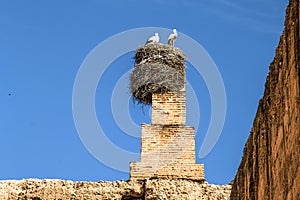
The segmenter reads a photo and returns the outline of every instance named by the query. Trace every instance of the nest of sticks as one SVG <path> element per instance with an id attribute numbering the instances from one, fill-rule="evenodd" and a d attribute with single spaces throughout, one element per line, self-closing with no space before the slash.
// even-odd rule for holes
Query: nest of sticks
<path id="1" fill-rule="evenodd" d="M 135 59 L 135 65 L 130 78 L 130 86 L 131 92 L 135 100 L 136 100 L 140 103 L 148 105 L 152 103 L 152 93 L 163 93 L 171 91 L 174 92 L 180 91 L 184 86 L 185 82 L 185 55 L 179 49 L 169 45 L 161 44 L 148 44 L 140 47 L 136 50 Z"/>

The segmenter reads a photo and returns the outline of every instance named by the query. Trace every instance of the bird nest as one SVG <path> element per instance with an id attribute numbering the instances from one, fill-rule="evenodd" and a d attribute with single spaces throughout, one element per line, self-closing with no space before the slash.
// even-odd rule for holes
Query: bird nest
<path id="1" fill-rule="evenodd" d="M 176 92 L 180 91 L 184 87 L 185 81 L 185 55 L 177 48 L 173 47 L 169 45 L 159 44 L 148 44 L 141 47 L 136 50 L 135 59 L 135 66 L 131 74 L 130 81 L 130 86 L 131 92 L 135 100 L 136 100 L 140 103 L 147 104 L 152 104 L 152 93 L 163 93 L 171 91 Z"/>

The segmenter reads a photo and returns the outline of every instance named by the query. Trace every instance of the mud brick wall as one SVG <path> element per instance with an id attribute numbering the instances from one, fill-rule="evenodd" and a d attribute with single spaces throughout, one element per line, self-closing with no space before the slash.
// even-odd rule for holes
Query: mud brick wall
<path id="1" fill-rule="evenodd" d="M 26 179 L 24 180 L 16 180 L 0 181 L 0 199 L 19 200 L 60 200 L 58 199 L 67 200 L 112 200 L 110 199 L 119 200 L 134 200 L 153 200 L 168 199 L 177 200 L 181 199 L 196 200 L 213 200 L 228 199 L 230 194 L 231 186 L 229 185 L 215 185 L 197 181 L 178 179 L 179 180 L 155 179 L 139 181 L 123 181 L 107 182 L 103 181 L 95 182 L 75 182 L 67 180 L 52 180 Z"/>
<path id="2" fill-rule="evenodd" d="M 252 130 L 244 149 L 244 154 L 233 184 L 231 198 L 232 200 L 241 199 L 249 199 L 254 200 L 258 199 L 281 200 L 300 200 L 300 65 L 300 5 L 299 0 L 290 0 L 286 13 L 285 28 L 276 51 L 276 55 L 270 66 L 268 76 L 266 82 L 264 95 L 259 104 Z"/>

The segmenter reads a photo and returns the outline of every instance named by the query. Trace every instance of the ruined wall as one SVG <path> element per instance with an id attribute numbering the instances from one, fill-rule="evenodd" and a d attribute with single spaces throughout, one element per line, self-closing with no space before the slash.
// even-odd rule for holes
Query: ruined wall
<path id="1" fill-rule="evenodd" d="M 140 162 L 132 162 L 130 165 L 130 179 L 143 179 L 155 177 L 173 179 L 184 179 L 204 181 L 204 165 L 196 163 L 195 154 L 195 133 L 193 127 L 186 126 L 186 98 L 185 89 L 183 88 L 180 92 L 152 93 L 152 124 L 142 124 L 141 145 L 141 155 Z"/>
<path id="2" fill-rule="evenodd" d="M 196 181 L 185 179 L 152 179 L 109 182 L 76 182 L 61 180 L 40 180 L 36 179 L 0 181 L 0 199 L 36 200 L 43 199 L 88 199 L 92 200 L 99 199 L 190 199 L 217 200 L 230 198 L 234 200 L 247 199 L 280 199 L 300 199 L 300 101 L 300 78 L 299 59 L 300 48 L 299 37 L 300 33 L 299 24 L 299 0 L 290 0 L 290 4 L 287 10 L 285 29 L 281 37 L 279 45 L 276 51 L 276 56 L 270 67 L 270 71 L 265 86 L 265 93 L 259 104 L 258 109 L 249 138 L 245 146 L 244 155 L 233 183 L 232 190 L 230 185 L 221 186 L 208 184 L 202 181 Z"/>
<path id="3" fill-rule="evenodd" d="M 21 200 L 64 199 L 73 199 L 71 200 L 80 199 L 87 199 L 91 200 L 100 199 L 120 199 L 127 196 L 130 197 L 143 197 L 144 193 L 142 183 L 138 182 L 126 182 L 122 181 L 112 182 L 106 182 L 102 181 L 98 182 L 74 182 L 66 180 L 50 180 L 28 179 L 17 181 L 16 180 L 0 181 L 0 200 L 5 199 L 14 200 L 16 199 Z"/>
<path id="4" fill-rule="evenodd" d="M 274 60 L 271 64 L 265 86 L 264 97 L 260 100 L 257 112 L 250 135 L 244 149 L 244 154 L 233 184 L 231 199 L 235 200 L 238 199 L 280 199 L 291 199 L 300 200 L 300 92 L 299 88 L 300 82 L 299 56 L 300 50 L 299 15 L 300 5 L 299 0 L 291 0 L 286 12 L 285 28 L 279 43 Z"/>
<path id="5" fill-rule="evenodd" d="M 163 177 L 171 179 L 174 178 L 181 178 L 193 180 L 204 180 L 204 165 L 195 162 L 195 151 L 194 128 L 182 125 L 181 126 L 173 125 L 168 126 L 148 124 L 142 124 L 142 138 L 141 157 L 140 162 L 132 162 L 130 166 L 130 179 L 142 179 L 154 177 Z"/>
<path id="6" fill-rule="evenodd" d="M 152 124 L 170 125 L 170 124 L 174 125 L 175 124 L 185 125 L 186 123 L 186 98 L 185 89 L 181 90 L 183 91 L 175 92 L 170 92 L 162 94 L 158 93 L 156 93 L 152 94 Z"/>
<path id="7" fill-rule="evenodd" d="M 193 127 L 186 126 L 186 111 L 185 70 L 185 54 L 178 48 L 164 44 L 147 44 L 136 49 L 134 70 L 132 72 L 130 80 L 131 91 L 133 96 L 138 102 L 152 105 L 152 119 L 151 124 L 143 124 L 141 132 L 141 153 L 140 161 L 130 163 L 130 180 L 139 180 L 155 178 L 196 180 L 204 182 L 204 165 L 196 163 L 195 154 L 195 133 Z"/>
<path id="8" fill-rule="evenodd" d="M 60 180 L 49 180 L 27 179 L 28 180 L 13 181 L 15 180 L 5 181 L 0 181 L 0 199 L 21 200 L 33 200 L 64 199 L 81 200 L 86 199 L 91 200 L 102 199 L 100 200 L 111 199 L 119 200 L 132 199 L 148 200 L 171 199 L 175 200 L 182 199 L 191 200 L 195 199 L 210 200 L 222 200 L 229 199 L 231 186 L 229 185 L 214 185 L 187 180 L 169 180 L 159 179 L 145 180 L 140 182 L 138 181 L 132 181 L 124 182 L 126 181 L 106 182 L 101 181 L 99 182 L 76 182 Z"/>

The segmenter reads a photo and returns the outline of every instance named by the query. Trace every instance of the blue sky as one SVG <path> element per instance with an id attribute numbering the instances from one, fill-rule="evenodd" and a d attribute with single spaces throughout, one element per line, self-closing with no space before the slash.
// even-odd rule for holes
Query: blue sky
<path id="1" fill-rule="evenodd" d="M 197 162 L 204 163 L 206 178 L 210 183 L 224 184 L 233 179 L 241 159 L 245 142 L 249 134 L 256 111 L 259 99 L 262 97 L 269 64 L 272 60 L 283 28 L 285 11 L 288 1 L 232 0 L 164 0 L 142 1 L 133 0 L 121 1 L 96 0 L 60 1 L 37 1 L 31 0 L 25 1 L 5 0 L 0 3 L 0 156 L 1 160 L 0 171 L 0 179 L 45 178 L 54 178 L 91 181 L 129 179 L 128 173 L 116 171 L 106 166 L 93 157 L 86 149 L 79 138 L 73 119 L 72 108 L 72 99 L 73 85 L 78 71 L 86 56 L 101 42 L 113 35 L 133 28 L 150 27 L 177 28 L 177 30 L 191 37 L 204 47 L 216 64 L 224 81 L 227 99 L 227 112 L 225 124 L 220 138 L 213 150 L 203 159 L 197 158 Z M 139 139 L 124 135 L 114 121 L 110 109 L 112 90 L 119 78 L 132 67 L 132 52 L 122 56 L 110 65 L 98 85 L 96 96 L 96 109 L 99 122 L 112 141 L 120 147 L 133 152 L 139 152 L 140 144 Z M 201 76 L 196 75 L 194 68 L 188 65 L 187 78 L 196 92 L 200 102 L 201 117 L 196 138 L 196 148 L 198 152 L 210 119 L 210 107 L 209 94 Z M 148 107 L 143 109 L 131 102 L 129 106 L 132 117 L 136 123 L 149 122 Z"/>

